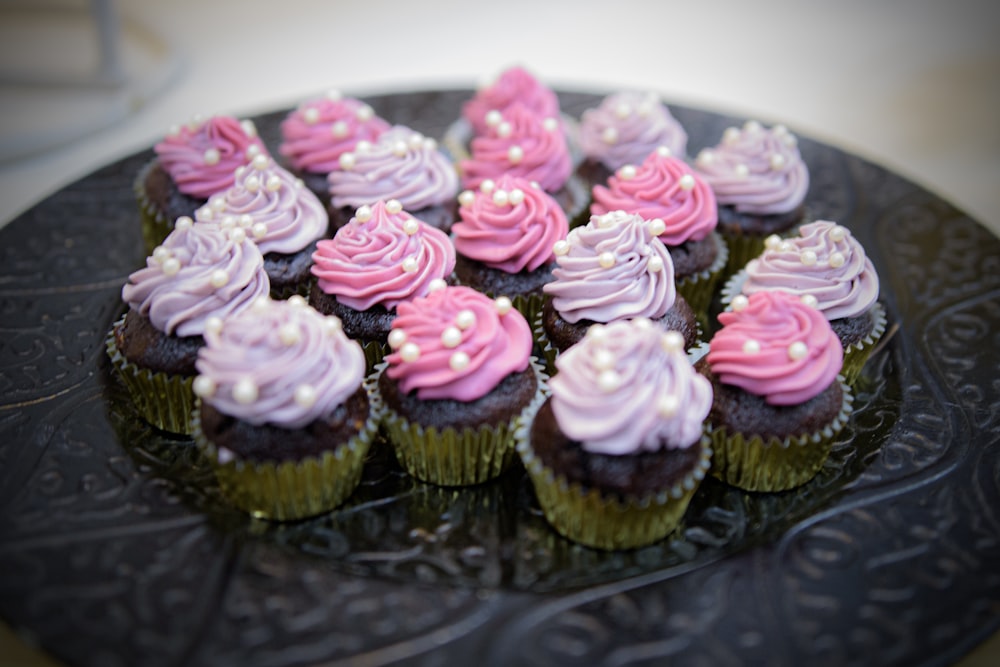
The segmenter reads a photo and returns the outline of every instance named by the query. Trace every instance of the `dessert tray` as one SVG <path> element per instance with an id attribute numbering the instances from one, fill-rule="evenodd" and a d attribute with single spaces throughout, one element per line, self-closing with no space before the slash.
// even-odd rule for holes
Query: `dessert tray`
<path id="1" fill-rule="evenodd" d="M 848 225 L 876 264 L 893 333 L 865 367 L 853 416 L 820 474 L 800 490 L 776 494 L 745 494 L 710 478 L 703 483 L 678 531 L 657 545 L 629 552 L 599 552 L 570 543 L 547 527 L 520 467 L 489 484 L 460 490 L 432 487 L 405 476 L 386 447 L 374 447 L 361 486 L 343 507 L 326 516 L 287 525 L 256 521 L 228 507 L 190 442 L 153 431 L 135 416 L 104 355 L 104 335 L 123 309 L 119 288 L 145 258 L 131 182 L 151 150 L 112 164 L 49 197 L 0 232 L 0 619 L 65 665 L 212 665 L 275 666 L 311 664 L 649 664 L 946 664 L 961 657 L 1000 625 L 1000 240 L 957 208 L 883 168 L 803 137 L 799 145 L 812 174 L 808 214 Z M 366 99 L 382 117 L 439 138 L 445 134 L 471 90 L 387 94 Z M 689 134 L 692 154 L 744 119 L 670 105 Z M 602 95 L 563 92 L 562 109 L 571 117 L 598 103 Z M 254 119 L 267 144 L 274 146 L 283 110 Z"/>

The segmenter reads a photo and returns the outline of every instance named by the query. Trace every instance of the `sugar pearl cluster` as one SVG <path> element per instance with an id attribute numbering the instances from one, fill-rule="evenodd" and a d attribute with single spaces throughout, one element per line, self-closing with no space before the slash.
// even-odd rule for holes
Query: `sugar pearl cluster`
<path id="1" fill-rule="evenodd" d="M 435 139 L 425 136 L 418 132 L 413 132 L 406 141 L 401 139 L 392 142 L 388 147 L 391 153 L 398 157 L 405 157 L 412 152 L 423 151 L 431 152 L 437 149 L 437 143 Z M 351 171 L 357 164 L 358 156 L 370 153 L 373 149 L 373 143 L 362 139 L 355 145 L 354 150 L 342 153 L 339 158 L 339 165 L 342 170 Z"/>
<path id="2" fill-rule="evenodd" d="M 520 205 L 525 199 L 525 192 L 519 188 L 515 188 L 509 191 L 498 188 L 493 180 L 489 179 L 484 179 L 479 186 L 479 190 L 482 194 L 490 196 L 492 201 L 497 207 L 514 206 Z M 459 204 L 464 207 L 472 206 L 476 198 L 476 194 L 471 190 L 465 190 L 458 195 Z M 539 184 L 533 180 L 530 184 L 532 188 L 540 189 Z"/>
<path id="3" fill-rule="evenodd" d="M 400 265 L 402 271 L 408 273 L 416 273 L 420 268 L 419 256 L 420 252 L 420 238 L 415 236 L 420 230 L 420 222 L 412 217 L 408 217 L 400 225 L 404 233 L 410 237 L 415 237 L 413 242 L 417 244 L 416 254 L 405 257 Z M 371 221 L 373 214 L 371 206 L 363 205 L 356 210 L 353 220 L 355 224 L 363 225 Z M 400 201 L 396 199 L 390 199 L 385 202 L 385 211 L 391 215 L 397 215 L 404 211 Z M 436 283 L 432 282 L 432 286 Z"/>
<path id="4" fill-rule="evenodd" d="M 620 215 L 625 215 L 624 211 L 617 211 L 607 214 L 593 217 L 591 223 L 600 228 L 608 228 L 620 223 Z M 649 233 L 651 239 L 655 239 L 664 233 L 666 229 L 666 223 L 661 219 L 657 218 L 643 222 Z M 610 251 L 603 251 L 598 256 L 598 264 L 603 268 L 608 269 L 612 268 L 618 264 L 619 259 L 615 253 Z M 646 270 L 651 273 L 660 273 L 666 268 L 660 256 L 652 254 L 647 256 Z M 562 239 L 553 244 L 553 254 L 557 257 L 567 256 L 571 249 L 571 242 L 567 239 Z"/>
<path id="5" fill-rule="evenodd" d="M 513 127 L 509 121 L 504 120 L 501 111 L 493 109 L 489 111 L 485 116 L 485 120 L 487 127 L 492 128 L 497 137 L 502 138 L 507 138 L 511 136 L 513 132 Z M 520 164 L 524 159 L 525 155 L 524 148 L 516 143 L 508 147 L 507 156 L 508 162 L 513 165 Z M 552 132 L 559 130 L 559 121 L 555 118 L 551 117 L 547 117 L 542 120 L 542 126 L 545 131 Z"/>
<path id="6" fill-rule="evenodd" d="M 806 249 L 800 250 L 798 245 L 791 240 L 783 239 L 777 235 L 771 235 L 765 239 L 765 247 L 766 251 L 790 253 L 798 251 L 800 263 L 806 266 L 816 266 L 819 262 L 819 258 L 814 250 Z M 841 268 L 846 262 L 846 257 L 840 251 L 833 251 L 826 260 L 827 265 L 832 268 Z M 830 228 L 828 235 L 833 242 L 841 242 L 847 237 L 847 231 L 844 227 L 837 225 Z"/>
<path id="7" fill-rule="evenodd" d="M 809 349 L 805 342 L 799 341 L 795 341 L 788 346 L 787 353 L 789 359 L 795 361 L 805 359 L 809 354 Z M 743 352 L 750 355 L 759 354 L 762 348 L 759 341 L 753 339 L 749 339 L 743 343 Z M 741 294 L 734 297 L 731 304 L 732 310 L 738 312 L 744 310 L 749 304 L 749 300 L 747 296 Z M 809 307 L 814 308 L 818 307 L 817 299 L 811 295 L 805 295 L 800 298 L 801 302 Z"/>
<path id="8" fill-rule="evenodd" d="M 180 259 L 170 247 L 160 245 L 153 249 L 151 256 L 151 261 L 159 266 L 165 276 L 172 277 L 178 275 L 183 267 Z M 230 277 L 228 272 L 221 268 L 213 271 L 209 278 L 211 286 L 218 289 L 223 287 L 229 283 Z M 224 230 L 230 240 L 234 243 L 243 243 L 246 239 L 246 232 L 241 228 L 235 227 L 231 229 Z M 175 230 L 189 230 L 194 223 L 190 217 L 182 216 L 175 221 Z"/>
<path id="9" fill-rule="evenodd" d="M 765 131 L 761 124 L 754 120 L 747 120 L 742 129 L 735 127 L 730 127 L 725 130 L 722 137 L 722 144 L 728 146 L 735 144 L 747 136 L 757 135 Z M 778 139 L 781 144 L 788 148 L 794 148 L 797 144 L 797 138 L 783 125 L 775 125 L 771 130 L 771 134 Z M 768 162 L 772 171 L 783 171 L 788 164 L 787 158 L 782 153 L 774 152 L 767 156 Z M 706 168 L 714 162 L 716 157 L 712 149 L 702 149 L 696 158 L 696 163 L 699 167 Z M 750 167 L 743 162 L 734 166 L 734 174 L 740 177 L 750 176 Z"/>

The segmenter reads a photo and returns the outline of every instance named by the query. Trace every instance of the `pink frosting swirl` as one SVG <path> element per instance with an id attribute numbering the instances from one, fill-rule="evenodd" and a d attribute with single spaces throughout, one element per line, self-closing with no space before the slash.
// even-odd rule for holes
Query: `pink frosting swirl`
<path id="1" fill-rule="evenodd" d="M 861 246 L 846 228 L 829 221 L 816 221 L 799 227 L 799 237 L 783 240 L 776 237 L 769 238 L 764 252 L 746 265 L 746 279 L 742 285 L 742 292 L 748 295 L 763 290 L 782 290 L 802 297 L 807 295 L 816 299 L 819 310 L 830 320 L 858 316 L 869 310 L 877 301 L 879 293 L 879 278 L 872 263 Z"/>
<path id="2" fill-rule="evenodd" d="M 454 269 L 456 259 L 454 247 L 446 234 L 416 218 L 404 210 L 397 200 L 379 202 L 360 208 L 348 225 L 339 229 L 333 239 L 319 241 L 313 256 L 312 272 L 318 279 L 318 285 L 325 293 L 335 295 L 340 302 L 356 310 L 365 310 L 379 303 L 390 311 L 402 302 L 427 295 L 434 281 L 448 278 Z"/>
<path id="3" fill-rule="evenodd" d="M 258 154 L 267 154 L 267 149 L 257 135 L 255 127 L 251 121 L 241 121 L 229 116 L 214 116 L 205 121 L 197 121 L 176 128 L 154 147 L 158 160 L 182 193 L 205 200 L 213 194 L 224 190 L 233 184 L 235 170 Z"/>
<path id="4" fill-rule="evenodd" d="M 566 185 L 572 170 L 572 162 L 564 133 L 557 116 L 541 117 L 521 103 L 515 103 L 505 110 L 500 118 L 488 128 L 487 132 L 472 139 L 471 146 L 471 157 L 459 163 L 463 187 L 476 189 L 484 179 L 496 180 L 505 172 L 537 183 L 547 192 L 554 192 Z"/>
<path id="5" fill-rule="evenodd" d="M 715 230 L 718 220 L 716 199 L 710 186 L 683 161 L 661 147 L 648 154 L 638 168 L 627 164 L 608 180 L 607 186 L 595 185 L 592 190 L 591 214 L 601 215 L 613 210 L 624 210 L 648 220 L 661 219 L 666 227 L 659 238 L 668 246 L 678 246 L 689 240 L 698 241 L 705 238 Z"/>
<path id="6" fill-rule="evenodd" d="M 734 299 L 733 310 L 721 313 L 719 317 L 722 327 L 711 340 L 707 360 L 711 369 L 723 383 L 739 387 L 753 394 L 763 396 L 771 405 L 796 405 L 811 399 L 829 387 L 841 371 L 843 360 L 843 348 L 838 338 L 821 312 L 793 295 L 779 291 L 755 292 L 747 300 Z"/>
<path id="7" fill-rule="evenodd" d="M 381 200 L 397 199 L 407 210 L 413 211 L 453 201 L 458 191 L 458 178 L 454 165 L 448 157 L 438 149 L 436 141 L 404 126 L 398 125 L 382 134 L 374 144 L 359 143 L 354 150 L 341 155 L 338 168 L 328 175 L 332 205 L 338 208 L 347 207 L 355 208 Z"/>
<path id="8" fill-rule="evenodd" d="M 282 142 L 279 147 L 280 154 L 286 157 L 293 168 L 303 171 L 318 173 L 328 173 L 339 168 L 339 158 L 342 153 L 353 150 L 359 141 L 372 142 L 391 127 L 388 122 L 375 114 L 369 105 L 357 99 L 343 96 L 338 92 L 333 91 L 325 97 L 307 101 L 289 114 L 281 124 Z"/>
<path id="9" fill-rule="evenodd" d="M 623 455 L 646 451 L 656 451 L 665 445 L 669 449 L 687 448 L 700 440 L 704 421 L 710 410 L 713 398 L 711 383 L 703 376 L 696 372 L 685 354 L 683 338 L 676 332 L 665 332 L 655 327 L 646 318 L 592 326 L 584 338 L 556 359 L 557 372 L 550 381 L 552 409 L 561 430 L 569 437 L 580 442 L 585 450 L 599 454 Z"/>
<path id="10" fill-rule="evenodd" d="M 720 143 L 713 148 L 700 151 L 694 166 L 711 186 L 720 205 L 731 205 L 739 212 L 761 215 L 787 213 L 803 203 L 809 186 L 809 172 L 799 153 L 796 137 L 781 125 L 768 130 L 755 121 L 748 121 L 742 129 L 732 127 L 726 130 Z"/>
<path id="11" fill-rule="evenodd" d="M 543 292 L 552 296 L 554 307 L 566 321 L 573 323 L 583 320 L 608 323 L 616 320 L 641 317 L 656 319 L 663 317 L 673 306 L 677 297 L 672 260 L 667 249 L 657 237 L 655 227 L 636 215 L 617 211 L 601 216 L 593 216 L 587 225 L 571 230 L 566 239 L 555 246 L 557 267 L 553 271 L 554 280 L 543 286 Z"/>
<path id="12" fill-rule="evenodd" d="M 565 214 L 556 201 L 534 183 L 513 175 L 503 175 L 496 182 L 484 181 L 477 192 L 467 191 L 461 195 L 460 221 L 453 226 L 452 231 L 454 245 L 458 253 L 509 273 L 517 273 L 523 270 L 532 271 L 553 259 L 553 243 L 567 235 L 568 223 Z"/>
<path id="13" fill-rule="evenodd" d="M 272 252 L 287 254 L 298 252 L 326 234 L 329 224 L 328 214 L 319 199 L 303 186 L 302 182 L 266 155 L 257 155 L 250 164 L 237 168 L 233 186 L 210 197 L 208 204 L 194 212 L 197 222 L 216 222 L 225 228 L 242 227 L 265 255 Z"/>
<path id="14" fill-rule="evenodd" d="M 205 333 L 205 346 L 199 350 L 196 367 L 200 375 L 194 380 L 194 389 L 202 399 L 223 413 L 255 425 L 270 424 L 290 429 L 301 428 L 318 419 L 329 417 L 338 406 L 360 388 L 366 369 L 365 357 L 359 345 L 345 336 L 336 317 L 324 317 L 299 298 L 291 301 L 274 301 L 264 298 Z"/>
<path id="15" fill-rule="evenodd" d="M 476 92 L 473 98 L 464 103 L 462 111 L 463 116 L 472 126 L 475 135 L 485 134 L 488 127 L 487 115 L 492 111 L 504 112 L 515 103 L 519 103 L 540 117 L 559 117 L 560 108 L 557 96 L 552 90 L 540 83 L 538 79 L 522 67 L 514 66 L 503 71 L 494 82 Z"/>
<path id="16" fill-rule="evenodd" d="M 388 366 L 385 372 L 396 381 L 404 393 L 416 391 L 419 399 L 444 399 L 471 402 L 489 393 L 509 374 L 526 370 L 529 364 L 532 345 L 532 336 L 526 320 L 505 298 L 493 300 L 470 288 L 455 285 L 432 291 L 428 296 L 399 304 L 389 339 L 390 346 L 395 350 L 387 356 Z"/>
<path id="17" fill-rule="evenodd" d="M 132 273 L 122 291 L 122 298 L 133 309 L 148 317 L 156 328 L 170 335 L 190 336 L 203 335 L 210 318 L 224 318 L 244 310 L 257 298 L 269 294 L 270 282 L 264 269 L 262 255 L 255 243 L 247 238 L 243 229 L 225 230 L 211 223 L 192 224 L 191 218 L 182 217 L 177 220 L 175 228 L 147 259 L 147 266 Z"/>
<path id="18" fill-rule="evenodd" d="M 587 157 L 600 162 L 609 169 L 615 170 L 628 164 L 639 165 L 652 151 L 661 146 L 666 146 L 672 154 L 680 157 L 686 154 L 688 136 L 685 130 L 655 94 L 626 91 L 615 93 L 604 98 L 599 106 L 586 110 L 582 113 L 578 131 L 578 141 L 581 149 Z"/>

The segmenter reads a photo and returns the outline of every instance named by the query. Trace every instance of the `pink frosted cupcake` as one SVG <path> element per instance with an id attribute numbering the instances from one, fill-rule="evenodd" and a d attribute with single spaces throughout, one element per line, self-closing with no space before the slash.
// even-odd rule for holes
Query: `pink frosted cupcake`
<path id="1" fill-rule="evenodd" d="M 696 366 L 713 382 L 714 402 L 707 422 L 714 449 L 713 474 L 728 483 L 748 491 L 781 491 L 804 484 L 815 476 L 827 458 L 835 436 L 847 421 L 853 398 L 841 375 L 844 348 L 821 312 L 798 297 L 781 291 L 765 291 L 735 298 L 732 310 L 718 315 L 722 326 L 711 340 L 709 353 Z"/>
<path id="2" fill-rule="evenodd" d="M 555 245 L 556 267 L 553 271 L 553 280 L 542 288 L 547 297 L 538 319 L 534 321 L 535 336 L 551 370 L 556 357 L 581 340 L 592 325 L 638 318 L 648 319 L 660 329 L 680 332 L 686 350 L 699 344 L 699 330 L 695 313 L 676 289 L 671 257 L 657 235 L 658 227 L 636 215 L 616 211 L 600 216 L 593 216 L 588 224 L 573 230 Z"/>
<path id="3" fill-rule="evenodd" d="M 553 247 L 556 242 L 566 236 L 568 225 L 564 212 L 552 197 L 535 184 L 520 177 L 508 174 L 481 183 L 477 191 L 464 191 L 460 197 L 459 220 L 452 229 L 453 242 L 457 253 L 456 274 L 459 282 L 491 296 L 507 295 L 530 322 L 543 302 L 542 286 L 551 280 L 554 263 Z"/>
<path id="4" fill-rule="evenodd" d="M 248 308 L 257 298 L 268 295 L 270 287 L 260 251 L 241 229 L 223 230 L 217 225 L 206 223 L 194 224 L 190 218 L 179 218 L 174 229 L 147 260 L 147 266 L 132 273 L 122 291 L 122 298 L 129 306 L 127 313 L 113 326 L 107 341 L 107 351 L 116 370 L 142 417 L 155 427 L 168 432 L 187 434 L 194 398 L 191 388 L 198 351 L 203 345 L 205 332 L 226 318 Z"/>
<path id="5" fill-rule="evenodd" d="M 723 293 L 723 304 L 730 303 L 739 294 L 749 295 L 760 291 L 779 290 L 798 296 L 818 308 L 828 320 L 840 340 L 845 352 L 843 374 L 849 384 L 854 382 L 875 345 L 884 333 L 886 322 L 885 311 L 879 303 L 879 278 L 874 266 L 862 247 L 846 228 L 830 221 L 816 221 L 801 226 L 797 237 L 782 239 L 776 236 L 767 239 L 764 252 L 730 280 Z"/>
<path id="6" fill-rule="evenodd" d="M 507 468 L 513 457 L 513 434 L 525 410 L 542 398 L 542 378 L 531 362 L 532 337 L 526 321 L 507 298 L 491 299 L 469 287 L 453 286 L 432 291 L 428 296 L 399 304 L 388 341 L 394 351 L 386 357 L 387 364 L 376 385 L 386 412 L 383 425 L 402 465 L 416 478 L 437 484 L 451 486 L 481 483 L 497 476 Z"/>
<path id="7" fill-rule="evenodd" d="M 716 229 L 718 220 L 716 201 L 711 187 L 682 160 L 674 156 L 668 147 L 660 147 L 647 154 L 639 165 L 624 165 L 605 184 L 592 187 L 591 214 L 601 215 L 613 210 L 622 210 L 652 221 L 661 232 L 658 237 L 667 247 L 672 259 L 679 290 L 701 318 L 705 316 L 717 282 L 727 263 L 728 249 Z"/>
<path id="8" fill-rule="evenodd" d="M 582 114 L 577 132 L 577 141 L 585 158 L 579 169 L 589 185 L 604 183 L 615 171 L 626 165 L 639 165 L 653 150 L 665 145 L 674 156 L 684 158 L 687 148 L 687 133 L 656 94 L 624 91 L 606 96 L 597 107 L 585 110 Z"/>
<path id="9" fill-rule="evenodd" d="M 348 336 L 362 344 L 371 367 L 380 362 L 387 349 L 389 333 L 399 304 L 427 295 L 436 284 L 453 280 L 455 250 L 447 235 L 406 212 L 397 199 L 361 207 L 349 224 L 341 228 L 333 238 L 318 241 L 311 270 L 317 281 L 310 294 L 310 302 L 319 312 L 339 316 Z"/>
<path id="10" fill-rule="evenodd" d="M 154 146 L 156 157 L 143 168 L 134 184 L 142 219 L 143 238 L 149 253 L 168 234 L 177 218 L 184 216 L 193 217 L 196 210 L 205 204 L 210 196 L 233 186 L 235 169 L 249 162 L 256 154 L 267 154 L 267 149 L 258 137 L 253 121 L 218 115 L 205 120 L 197 117 L 185 125 L 172 128 L 165 138 Z"/>
<path id="11" fill-rule="evenodd" d="M 272 295 L 276 298 L 284 298 L 296 293 L 307 294 L 310 283 L 311 256 L 317 240 L 325 236 L 329 226 L 328 216 L 324 207 L 315 195 L 303 186 L 302 181 L 280 166 L 268 156 L 259 154 L 249 164 L 236 169 L 234 184 L 229 188 L 210 197 L 209 202 L 195 212 L 195 221 L 216 223 L 225 229 L 240 227 L 257 244 L 264 257 L 264 264 L 270 280 Z"/>
<path id="12" fill-rule="evenodd" d="M 730 127 L 715 147 L 702 150 L 696 158 L 695 167 L 713 189 L 719 208 L 719 228 L 730 247 L 729 272 L 738 270 L 763 250 L 764 239 L 770 235 L 786 233 L 805 219 L 805 199 L 809 186 L 809 171 L 799 152 L 796 137 L 781 125 L 768 129 L 753 121 L 748 121 L 742 128 Z"/>
<path id="13" fill-rule="evenodd" d="M 495 80 L 477 90 L 473 98 L 465 102 L 462 108 L 462 115 L 471 127 L 471 133 L 475 136 L 486 134 L 490 125 L 490 118 L 498 112 L 502 114 L 515 104 L 520 104 L 540 118 L 546 117 L 559 118 L 560 108 L 557 96 L 551 89 L 541 83 L 531 72 L 520 66 L 514 66 L 502 71 Z"/>
<path id="14" fill-rule="evenodd" d="M 360 141 L 372 143 L 391 127 L 390 123 L 375 114 L 371 106 L 355 98 L 345 97 L 338 91 L 330 91 L 326 96 L 306 101 L 286 116 L 281 125 L 281 143 L 278 150 L 287 162 L 290 171 L 303 180 L 305 184 L 320 200 L 324 206 L 328 206 L 330 197 L 327 175 L 339 167 L 339 159 L 342 154 L 354 150 Z"/>
<path id="15" fill-rule="evenodd" d="M 331 198 L 331 221 L 335 229 L 347 223 L 359 207 L 393 199 L 399 201 L 404 209 L 428 224 L 445 232 L 449 231 L 455 219 L 459 184 L 454 164 L 439 148 L 436 141 L 404 126 L 398 125 L 382 134 L 376 142 L 359 144 L 354 150 L 340 154 L 339 168 L 329 173 L 328 181 Z"/>

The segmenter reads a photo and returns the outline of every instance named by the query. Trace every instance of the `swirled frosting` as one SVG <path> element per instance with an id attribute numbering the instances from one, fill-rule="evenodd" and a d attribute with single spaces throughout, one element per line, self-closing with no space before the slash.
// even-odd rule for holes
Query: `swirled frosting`
<path id="1" fill-rule="evenodd" d="M 160 163 L 182 193 L 197 198 L 204 199 L 233 185 L 235 170 L 258 154 L 267 154 L 267 149 L 259 138 L 252 122 L 219 115 L 203 121 L 196 119 L 185 125 L 173 128 L 165 138 L 153 147 Z"/>
<path id="2" fill-rule="evenodd" d="M 298 252 L 326 234 L 329 224 L 328 214 L 317 197 L 303 186 L 302 182 L 268 156 L 258 155 L 249 164 L 236 169 L 234 186 L 210 196 L 208 204 L 194 212 L 197 222 L 217 222 L 224 228 L 242 227 L 250 238 L 255 241 L 263 254 L 274 252 L 286 254 Z"/>
<path id="3" fill-rule="evenodd" d="M 514 103 L 500 115 L 496 117 L 485 133 L 475 137 L 471 142 L 471 157 L 459 163 L 463 187 L 476 189 L 484 179 L 497 180 L 501 175 L 508 173 L 537 183 L 547 192 L 555 192 L 565 185 L 572 171 L 572 162 L 564 133 L 557 117 L 553 116 L 542 117 L 521 103 Z"/>
<path id="4" fill-rule="evenodd" d="M 279 153 L 285 157 L 294 169 L 317 173 L 328 173 L 338 168 L 340 154 L 353 150 L 359 141 L 372 142 L 391 127 L 387 121 L 376 115 L 369 105 L 357 99 L 343 96 L 338 91 L 332 91 L 326 96 L 305 102 L 287 116 L 281 124 L 282 142 L 279 147 Z"/>
<path id="5" fill-rule="evenodd" d="M 256 425 L 270 424 L 290 429 L 301 428 L 318 419 L 329 417 L 337 407 L 358 390 L 364 377 L 366 366 L 364 355 L 359 345 L 345 336 L 336 317 L 320 315 L 300 298 L 287 301 L 258 300 L 249 308 L 205 332 L 205 347 L 200 348 L 196 366 L 199 373 L 194 382 L 195 392 L 205 401 L 222 413 Z"/>
<path id="6" fill-rule="evenodd" d="M 597 107 L 585 110 L 581 116 L 577 137 L 581 149 L 588 158 L 598 161 L 612 171 L 629 164 L 640 165 L 650 152 L 661 146 L 666 146 L 674 156 L 682 157 L 686 154 L 688 134 L 655 94 L 625 91 L 606 96 Z"/>
<path id="7" fill-rule="evenodd" d="M 695 167 L 711 186 L 719 204 L 732 206 L 739 212 L 761 215 L 784 213 L 791 211 L 803 203 L 809 186 L 809 172 L 799 153 L 796 137 L 783 126 L 778 125 L 770 129 L 765 128 L 755 121 L 749 121 L 741 128 L 731 127 L 725 131 L 720 143 L 713 148 L 702 150 L 695 161 Z"/>
<path id="8" fill-rule="evenodd" d="M 554 280 L 543 286 L 544 293 L 551 295 L 553 306 L 566 321 L 573 323 L 583 320 L 608 323 L 616 320 L 641 317 L 656 319 L 663 317 L 676 301 L 673 264 L 669 252 L 657 236 L 658 227 L 634 214 L 615 211 L 601 216 L 593 216 L 587 225 L 571 230 L 566 238 L 555 246 L 557 267 L 553 269 Z"/>
<path id="9" fill-rule="evenodd" d="M 460 197 L 460 221 L 453 226 L 452 231 L 454 245 L 458 253 L 492 267 L 511 273 L 534 270 L 553 259 L 553 244 L 568 233 L 568 222 L 564 212 L 555 200 L 534 183 L 513 175 L 503 175 L 496 181 L 483 181 L 476 192 L 464 191 Z"/>
<path id="10" fill-rule="evenodd" d="M 484 134 L 489 126 L 488 117 L 491 111 L 504 112 L 515 103 L 519 103 L 540 117 L 559 117 L 560 109 L 557 95 L 523 67 L 515 66 L 503 71 L 493 82 L 477 91 L 473 98 L 464 103 L 462 111 L 463 116 L 472 126 L 475 135 Z"/>
<path id="11" fill-rule="evenodd" d="M 450 159 L 438 149 L 436 141 L 402 125 L 397 125 L 383 133 L 375 143 L 359 143 L 354 150 L 341 155 L 338 168 L 328 175 L 332 205 L 338 208 L 347 207 L 355 208 L 381 200 L 397 199 L 409 212 L 453 201 L 458 192 L 458 176 Z"/>
<path id="12" fill-rule="evenodd" d="M 735 299 L 732 310 L 721 313 L 718 318 L 722 326 L 711 340 L 707 360 L 711 369 L 723 383 L 739 387 L 753 394 L 761 396 L 771 405 L 795 405 L 805 402 L 827 389 L 840 373 L 843 361 L 843 347 L 823 314 L 794 295 L 778 291 L 766 291 Z"/>
<path id="13" fill-rule="evenodd" d="M 379 303 L 390 310 L 402 302 L 428 295 L 433 281 L 448 278 L 454 269 L 456 259 L 454 247 L 446 234 L 407 213 L 395 199 L 360 208 L 349 224 L 339 229 L 333 239 L 320 240 L 313 255 L 312 273 L 318 278 L 318 285 L 325 293 L 335 295 L 341 303 L 357 310 L 365 310 Z"/>
<path id="14" fill-rule="evenodd" d="M 782 290 L 802 297 L 809 296 L 815 298 L 819 309 L 830 320 L 858 316 L 869 310 L 877 301 L 879 293 L 879 280 L 876 270 L 862 247 L 846 228 L 830 221 L 816 221 L 799 227 L 799 237 L 783 240 L 775 236 L 767 239 L 765 251 L 746 265 L 746 278 L 742 285 L 742 292 L 748 295 L 763 290 Z"/>
<path id="15" fill-rule="evenodd" d="M 666 332 L 655 327 L 646 318 L 592 326 L 585 337 L 556 359 L 557 372 L 550 380 L 552 409 L 561 430 L 589 452 L 616 455 L 658 450 L 665 445 L 669 449 L 687 448 L 700 440 L 703 422 L 710 410 L 713 396 L 710 382 L 695 371 L 685 354 L 683 338 L 676 332 Z"/>
<path id="16" fill-rule="evenodd" d="M 677 246 L 687 241 L 699 241 L 708 236 L 717 226 L 718 214 L 715 196 L 707 182 L 700 177 L 681 159 L 673 157 L 670 150 L 660 147 L 649 153 L 638 167 L 626 165 L 609 178 L 607 185 L 595 185 L 592 190 L 591 214 L 601 215 L 613 210 L 623 210 L 648 220 L 661 219 L 665 228 L 659 239 L 668 246 Z"/>
<path id="17" fill-rule="evenodd" d="M 487 394 L 509 374 L 526 370 L 529 363 L 532 345 L 532 336 L 527 322 L 506 298 L 491 299 L 471 288 L 456 286 L 435 290 L 425 297 L 399 304 L 388 342 L 394 351 L 387 356 L 388 366 L 385 372 L 398 383 L 403 393 L 415 392 L 419 399 L 447 399 L 470 402 Z"/>
<path id="18" fill-rule="evenodd" d="M 122 290 L 122 298 L 134 310 L 148 317 L 154 326 L 168 335 L 190 336 L 203 335 L 211 318 L 225 318 L 246 309 L 255 299 L 269 293 L 270 285 L 260 250 L 242 229 L 223 230 L 220 226 L 209 223 L 193 224 L 190 218 L 181 217 L 176 221 L 175 228 L 147 259 L 147 266 L 132 273 Z"/>

